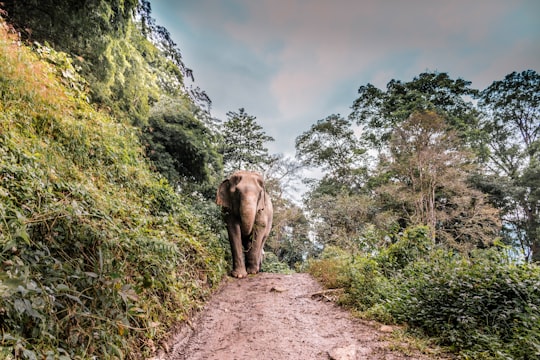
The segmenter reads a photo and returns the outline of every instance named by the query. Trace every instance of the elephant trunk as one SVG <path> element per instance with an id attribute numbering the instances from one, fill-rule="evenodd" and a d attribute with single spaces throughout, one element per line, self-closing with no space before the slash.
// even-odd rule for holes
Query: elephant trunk
<path id="1" fill-rule="evenodd" d="M 245 196 L 242 200 L 240 204 L 241 231 L 243 235 L 251 235 L 253 230 L 254 225 L 257 211 L 257 199 L 252 197 Z"/>

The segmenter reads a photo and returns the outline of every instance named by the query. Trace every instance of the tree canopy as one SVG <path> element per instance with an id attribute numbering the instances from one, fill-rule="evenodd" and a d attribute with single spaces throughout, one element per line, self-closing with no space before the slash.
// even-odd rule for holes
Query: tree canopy
<path id="1" fill-rule="evenodd" d="M 540 119 L 540 75 L 531 69 L 520 73 L 516 72 L 507 75 L 503 80 L 495 81 L 479 94 L 479 104 L 484 113 L 481 124 L 486 138 L 486 146 L 489 150 L 486 166 L 489 171 L 484 177 L 481 186 L 492 196 L 494 201 L 501 207 L 507 238 L 521 246 L 527 257 L 540 261 L 540 178 Z"/>
<path id="2" fill-rule="evenodd" d="M 156 24 L 151 15 L 151 6 L 148 0 L 131 0 L 127 1 L 95 0 L 82 1 L 70 0 L 54 1 L 50 0 L 36 1 L 26 1 L 6 2 L 4 6 L 9 19 L 26 40 L 48 44 L 70 55 L 73 60 L 74 68 L 86 81 L 89 91 L 87 95 L 90 101 L 113 115 L 117 119 L 140 127 L 142 140 L 147 144 L 148 157 L 155 162 L 154 167 L 176 186 L 182 181 L 185 188 L 191 188 L 192 182 L 209 194 L 208 189 L 214 186 L 222 167 L 220 155 L 215 150 L 218 140 L 216 134 L 211 130 L 210 99 L 203 90 L 189 86 L 186 82 L 193 79 L 193 72 L 185 66 L 180 52 L 167 29 Z M 49 57 L 49 61 L 56 61 Z"/>
<path id="3" fill-rule="evenodd" d="M 264 143 L 275 140 L 270 136 L 266 135 L 262 127 L 256 121 L 256 117 L 248 114 L 244 108 L 240 108 L 237 112 L 231 111 L 227 113 L 227 119 L 223 125 L 222 134 L 223 138 L 221 147 L 221 151 L 226 172 L 230 172 L 241 169 L 248 170 L 260 170 L 264 169 L 265 165 L 269 165 L 272 159 Z"/>
<path id="4" fill-rule="evenodd" d="M 358 91 L 359 96 L 353 103 L 350 119 L 362 126 L 363 133 L 362 138 L 371 147 L 378 149 L 383 149 L 390 139 L 392 130 L 416 111 L 433 110 L 446 117 L 450 128 L 457 131 L 458 135 L 465 138 L 471 138 L 477 124 L 476 110 L 469 98 L 479 93 L 470 87 L 471 82 L 459 78 L 454 81 L 446 72 L 422 73 L 411 81 L 392 80 L 387 83 L 386 90 L 381 90 L 371 84 L 361 86 Z"/>

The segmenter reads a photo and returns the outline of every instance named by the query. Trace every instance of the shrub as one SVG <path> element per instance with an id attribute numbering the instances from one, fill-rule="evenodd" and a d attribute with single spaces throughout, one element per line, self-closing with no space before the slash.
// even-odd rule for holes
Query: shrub
<path id="1" fill-rule="evenodd" d="M 373 306 L 385 300 L 391 286 L 389 280 L 383 276 L 380 266 L 375 259 L 365 255 L 358 255 L 354 256 L 337 247 L 329 246 L 322 252 L 320 259 L 311 260 L 308 265 L 308 272 L 317 278 L 326 287 L 332 289 L 343 289 L 344 293 L 338 301 L 343 305 L 350 306 L 362 311 L 367 310 Z"/>
<path id="2" fill-rule="evenodd" d="M 273 273 L 290 274 L 294 271 L 285 263 L 280 261 L 278 257 L 274 253 L 270 252 L 266 252 L 264 258 L 261 271 L 266 272 Z"/>
<path id="3" fill-rule="evenodd" d="M 397 289 L 396 296 L 390 300 L 388 307 L 394 318 L 422 329 L 427 335 L 435 337 L 443 344 L 452 346 L 466 354 L 470 354 L 474 357 L 483 357 L 497 359 L 532 359 L 540 356 L 540 270 L 537 265 L 525 264 L 515 264 L 507 260 L 495 250 L 475 252 L 468 258 L 441 251 L 434 253 L 431 258 L 413 263 L 407 267 L 396 282 Z"/>
<path id="4" fill-rule="evenodd" d="M 342 301 L 346 304 L 351 305 L 361 311 L 366 311 L 378 304 L 384 303 L 391 294 L 392 290 L 392 285 L 390 280 L 383 275 L 380 264 L 374 259 L 367 256 L 356 256 L 350 265 L 348 270 L 349 274 L 349 281 L 345 293 L 346 295 Z"/>
<path id="5" fill-rule="evenodd" d="M 143 358 L 163 338 L 173 322 L 184 319 L 201 304 L 224 273 L 223 257 L 217 238 L 185 204 L 185 200 L 175 192 L 167 182 L 150 170 L 134 128 L 92 108 L 85 99 L 82 88 L 77 91 L 58 79 L 50 64 L 38 60 L 36 55 L 9 36 L 4 25 L 0 23 L 0 200 L 0 359 L 89 358 Z M 50 51 L 49 58 L 61 58 Z"/>
<path id="6" fill-rule="evenodd" d="M 498 248 L 474 251 L 467 256 L 446 250 L 434 249 L 425 227 L 415 227 L 406 230 L 395 243 L 375 254 L 352 255 L 338 248 L 328 247 L 323 251 L 319 259 L 310 261 L 308 270 L 328 288 L 344 288 L 344 294 L 340 299 L 341 303 L 359 310 L 362 316 L 386 322 L 402 322 L 437 340 L 440 344 L 450 346 L 466 359 L 537 359 L 540 355 L 540 266 L 533 264 L 519 264 L 508 258 L 505 252 Z"/>
<path id="7" fill-rule="evenodd" d="M 430 233 L 429 227 L 425 226 L 415 226 L 406 229 L 396 242 L 381 250 L 376 259 L 378 263 L 382 266 L 383 270 L 387 276 L 392 276 L 394 272 L 401 270 L 411 263 L 426 256 L 432 247 L 432 241 L 429 235 Z"/>
<path id="8" fill-rule="evenodd" d="M 334 246 L 327 246 L 321 254 L 319 259 L 314 259 L 308 262 L 307 271 L 320 281 L 324 286 L 330 289 L 346 288 L 350 282 L 349 272 L 348 269 L 351 262 L 351 255 L 346 252 L 346 251 Z"/>

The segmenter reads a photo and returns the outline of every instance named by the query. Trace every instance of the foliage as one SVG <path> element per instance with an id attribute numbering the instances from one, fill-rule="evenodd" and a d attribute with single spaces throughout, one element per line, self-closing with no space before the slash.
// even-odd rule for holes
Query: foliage
<path id="1" fill-rule="evenodd" d="M 394 209 L 406 221 L 406 225 L 428 225 L 432 230 L 433 240 L 464 252 L 478 246 L 487 246 L 495 239 L 500 228 L 497 210 L 487 203 L 484 194 L 468 185 L 467 178 L 473 168 L 470 162 L 470 155 L 462 147 L 454 132 L 448 129 L 443 118 L 434 112 L 415 112 L 401 126 L 393 131 L 389 146 L 389 155 L 382 158 L 378 170 L 386 174 L 386 181 L 381 183 L 375 190 L 380 196 L 379 201 L 384 200 L 386 206 Z"/>
<path id="2" fill-rule="evenodd" d="M 471 82 L 461 79 L 452 80 L 447 73 L 435 72 L 431 73 L 425 72 L 408 82 L 393 79 L 386 85 L 386 92 L 370 84 L 362 86 L 358 89 L 359 96 L 353 103 L 350 119 L 362 126 L 363 133 L 362 137 L 368 147 L 379 150 L 384 149 L 390 139 L 392 131 L 416 111 L 434 111 L 446 117 L 451 129 L 455 131 L 459 137 L 475 143 L 479 134 L 477 134 L 477 112 L 468 98 L 478 93 L 478 91 L 470 88 Z"/>
<path id="3" fill-rule="evenodd" d="M 377 262 L 381 264 L 382 269 L 385 274 L 390 277 L 398 271 L 402 270 L 410 264 L 418 260 L 426 257 L 434 247 L 431 238 L 431 229 L 426 226 L 417 226 L 408 228 L 400 235 L 397 241 L 380 250 L 376 257 Z"/>
<path id="4" fill-rule="evenodd" d="M 359 311 L 362 316 L 388 322 L 405 322 L 413 329 L 433 337 L 441 344 L 449 346 L 466 358 L 505 359 L 532 359 L 540 355 L 540 267 L 530 264 L 517 264 L 497 248 L 486 250 L 477 250 L 466 256 L 433 247 L 427 227 L 409 228 L 396 242 L 376 253 L 360 253 L 356 255 L 328 245 L 318 260 L 310 260 L 308 270 L 327 287 L 332 289 L 341 288 L 345 291 L 339 301 L 343 304 Z"/>
<path id="5" fill-rule="evenodd" d="M 262 265 L 261 271 L 264 272 L 274 273 L 289 274 L 293 273 L 289 265 L 279 260 L 279 258 L 273 253 L 265 253 L 264 258 Z"/>
<path id="6" fill-rule="evenodd" d="M 193 79 L 193 74 L 184 64 L 179 50 L 166 29 L 155 24 L 151 16 L 151 6 L 147 0 L 112 1 L 108 0 L 92 0 L 81 2 L 77 0 L 52 1 L 48 0 L 17 2 L 3 3 L 8 19 L 20 32 L 24 39 L 42 42 L 72 55 L 75 69 L 86 79 L 89 100 L 113 114 L 115 118 L 125 120 L 145 130 L 158 127 L 157 133 L 140 132 L 148 146 L 149 156 L 155 163 L 155 168 L 176 186 L 181 179 L 185 188 L 192 187 L 203 192 L 215 186 L 216 173 L 221 173 L 221 159 L 214 148 L 216 143 L 215 135 L 208 130 L 211 125 L 209 112 L 210 100 L 203 90 L 188 87 L 183 81 L 188 78 Z M 169 99 L 178 105 L 163 109 L 163 98 Z M 171 141 L 179 142 L 181 149 L 172 149 Z M 164 110 L 170 122 L 163 120 Z"/>
<path id="7" fill-rule="evenodd" d="M 222 128 L 223 142 L 221 148 L 224 166 L 226 173 L 231 173 L 236 170 L 262 170 L 264 166 L 270 164 L 272 159 L 267 150 L 264 144 L 269 141 L 274 141 L 273 138 L 265 134 L 262 128 L 256 121 L 256 117 L 248 114 L 242 107 L 236 112 L 231 111 L 227 113 L 227 121 L 225 121 Z"/>
<path id="8" fill-rule="evenodd" d="M 147 142 L 147 154 L 154 163 L 160 173 L 165 175 L 171 184 L 180 186 L 191 192 L 198 190 L 209 198 L 213 196 L 221 173 L 221 159 L 212 140 L 216 138 L 205 125 L 194 116 L 194 111 L 190 107 L 190 102 L 185 99 L 162 98 L 153 107 L 150 113 L 148 124 L 144 129 L 143 137 Z"/>
<path id="9" fill-rule="evenodd" d="M 347 269 L 351 261 L 351 255 L 341 248 L 333 246 L 327 246 L 316 260 L 312 259 L 308 263 L 307 271 L 314 276 L 327 288 L 332 289 L 344 288 L 350 281 L 349 273 Z"/>
<path id="10" fill-rule="evenodd" d="M 306 203 L 312 219 L 312 227 L 315 232 L 315 241 L 320 246 L 332 245 L 347 249 L 353 252 L 360 249 L 368 251 L 374 245 L 364 237 L 361 236 L 365 227 L 372 222 L 376 222 L 380 219 L 375 219 L 374 209 L 374 205 L 370 198 L 364 195 L 350 195 L 346 192 L 342 192 L 335 195 L 322 194 L 316 197 L 312 196 Z"/>
<path id="11" fill-rule="evenodd" d="M 475 358 L 506 359 L 531 359 L 540 356 L 540 270 L 536 265 L 522 264 L 515 264 L 507 260 L 497 251 L 477 251 L 469 258 L 452 255 L 446 252 L 437 252 L 432 254 L 431 258 L 416 262 L 407 267 L 399 278 L 396 294 L 389 302 L 389 310 L 397 321 L 403 321 L 422 330 L 430 336 L 436 337 L 441 344 L 450 345 L 463 353 Z"/>
<path id="12" fill-rule="evenodd" d="M 320 168 L 327 172 L 327 177 L 337 184 L 344 184 L 348 188 L 354 188 L 356 184 L 358 172 L 361 167 L 362 156 L 365 152 L 360 146 L 359 142 L 350 126 L 350 122 L 338 115 L 330 115 L 326 119 L 320 120 L 307 131 L 296 138 L 295 145 L 298 159 L 306 166 L 310 166 Z"/>
<path id="13" fill-rule="evenodd" d="M 492 195 L 494 201 L 500 204 L 503 213 L 502 218 L 509 228 L 508 235 L 521 246 L 526 258 L 540 261 L 540 208 L 539 180 L 540 156 L 540 75 L 531 69 L 520 73 L 516 72 L 507 75 L 503 80 L 495 81 L 479 95 L 479 103 L 484 112 L 482 126 L 486 135 L 486 146 L 489 150 L 486 165 L 490 171 L 490 179 L 480 179 L 480 185 Z M 495 187 L 486 187 L 486 181 L 493 183 L 494 179 L 498 180 Z M 499 190 L 501 185 L 506 185 L 503 193 Z"/>
<path id="14" fill-rule="evenodd" d="M 302 209 L 288 200 L 271 195 L 274 208 L 273 224 L 271 233 L 265 244 L 265 249 L 277 256 L 279 260 L 285 263 L 291 268 L 295 268 L 297 264 L 301 264 L 306 256 L 312 253 L 311 244 L 308 236 L 309 224 Z"/>
<path id="15" fill-rule="evenodd" d="M 188 316 L 207 296 L 211 288 L 219 282 L 224 270 L 223 255 L 216 236 L 208 229 L 167 182 L 149 170 L 136 129 L 92 108 L 87 102 L 83 84 L 71 76 L 71 61 L 63 54 L 41 48 L 49 63 L 40 60 L 13 36 L 9 36 L 3 23 L 0 29 L 0 185 L 0 314 L 0 355 L 9 358 L 139 358 L 149 355 L 173 323 Z M 49 62 L 57 63 L 54 69 Z"/>
<path id="16" fill-rule="evenodd" d="M 265 189 L 271 197 L 274 211 L 273 218 L 272 230 L 265 244 L 265 251 L 271 252 L 277 256 L 279 260 L 285 263 L 292 269 L 296 268 L 302 264 L 307 256 L 313 252 L 313 247 L 308 235 L 309 229 L 309 223 L 304 211 L 301 207 L 290 199 L 291 195 L 298 192 L 297 184 L 300 180 L 302 166 L 294 159 L 289 158 L 282 155 L 273 156 L 273 158 L 269 165 L 265 170 Z"/>

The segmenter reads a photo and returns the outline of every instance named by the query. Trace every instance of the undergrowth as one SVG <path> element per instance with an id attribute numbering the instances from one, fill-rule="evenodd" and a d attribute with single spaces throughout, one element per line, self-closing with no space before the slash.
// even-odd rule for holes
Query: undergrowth
<path id="1" fill-rule="evenodd" d="M 262 263 L 261 271 L 270 273 L 291 274 L 295 272 L 285 263 L 279 260 L 279 258 L 273 252 L 269 252 L 264 255 L 264 260 Z"/>
<path id="2" fill-rule="evenodd" d="M 85 85 L 67 56 L 37 45 L 37 52 L 27 48 L 0 22 L 0 263 L 0 359 L 89 359 L 144 358 L 154 350 L 172 324 L 187 317 L 202 304 L 213 286 L 219 282 L 225 270 L 222 251 L 217 238 L 200 220 L 168 183 L 150 170 L 134 127 L 117 122 L 106 114 L 92 108 L 86 100 Z"/>
<path id="3" fill-rule="evenodd" d="M 353 255 L 343 250 L 332 247 L 326 248 L 320 259 L 310 261 L 308 270 L 328 288 L 343 288 L 344 294 L 338 302 L 353 309 L 364 317 L 390 323 L 404 323 L 416 334 L 429 337 L 437 343 L 453 350 L 465 359 L 535 359 L 540 357 L 540 269 L 536 264 L 516 263 L 497 247 L 490 249 L 473 251 L 467 256 L 431 246 L 426 227 L 418 227 L 406 230 L 398 241 L 376 253 Z"/>

